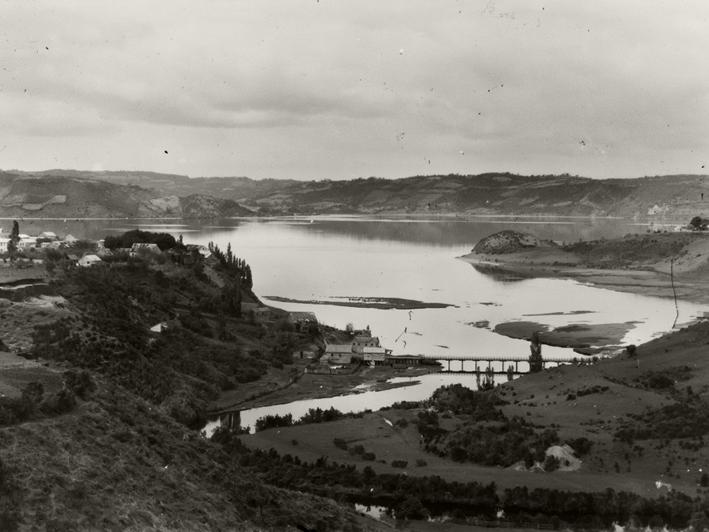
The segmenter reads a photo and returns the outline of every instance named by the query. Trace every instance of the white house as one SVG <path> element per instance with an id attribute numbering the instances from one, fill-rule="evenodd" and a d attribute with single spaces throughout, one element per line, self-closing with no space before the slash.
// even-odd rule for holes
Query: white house
<path id="1" fill-rule="evenodd" d="M 18 249 L 28 249 L 34 247 L 36 247 L 37 243 L 37 237 L 33 237 L 28 235 L 19 235 L 20 239 L 18 243 Z"/>
<path id="2" fill-rule="evenodd" d="M 89 267 L 103 262 L 101 258 L 94 254 L 88 254 L 81 257 L 78 261 L 78 265 L 82 267 Z"/>
<path id="3" fill-rule="evenodd" d="M 11 239 L 7 238 L 0 238 L 0 253 L 4 253 L 8 252 L 8 245 Z"/>

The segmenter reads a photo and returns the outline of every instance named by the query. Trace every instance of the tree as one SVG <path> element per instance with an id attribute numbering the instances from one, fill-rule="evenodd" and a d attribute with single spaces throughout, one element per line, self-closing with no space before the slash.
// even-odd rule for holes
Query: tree
<path id="1" fill-rule="evenodd" d="M 690 227 L 695 230 L 704 230 L 707 228 L 707 224 L 705 220 L 700 216 L 695 216 L 690 220 L 689 225 Z"/>
<path id="2" fill-rule="evenodd" d="M 409 496 L 397 507 L 395 512 L 397 519 L 423 519 L 428 517 L 430 514 L 420 499 L 414 496 Z"/>
<path id="3" fill-rule="evenodd" d="M 10 256 L 12 262 L 15 258 L 20 240 L 19 233 L 19 224 L 16 220 L 13 221 L 13 225 L 8 244 L 8 252 Z"/>
<path id="4" fill-rule="evenodd" d="M 701 475 L 700 480 L 700 486 L 703 487 L 709 487 L 709 475 L 705 472 Z"/>
<path id="5" fill-rule="evenodd" d="M 558 470 L 560 465 L 560 462 L 558 458 L 552 455 L 547 455 L 543 465 L 545 472 L 552 472 Z"/>
<path id="6" fill-rule="evenodd" d="M 530 351 L 531 353 L 529 359 L 530 368 L 530 372 L 533 373 L 542 371 L 543 367 L 542 348 L 538 332 L 534 332 L 531 339 L 530 346 Z"/>
<path id="7" fill-rule="evenodd" d="M 241 305 L 242 299 L 240 283 L 240 280 L 237 276 L 234 283 L 229 282 L 224 285 L 221 296 L 222 300 L 222 307 L 227 314 L 239 317 L 241 316 Z"/>

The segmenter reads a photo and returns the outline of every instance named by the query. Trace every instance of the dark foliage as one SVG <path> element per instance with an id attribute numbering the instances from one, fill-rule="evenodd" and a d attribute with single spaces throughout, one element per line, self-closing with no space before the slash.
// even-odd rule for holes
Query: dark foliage
<path id="1" fill-rule="evenodd" d="M 709 433 L 709 418 L 706 413 L 709 408 L 709 404 L 696 395 L 686 395 L 674 403 L 648 412 L 640 415 L 630 416 L 631 420 L 615 433 L 615 438 L 629 443 L 637 439 L 664 439 L 699 438 Z"/>
<path id="2" fill-rule="evenodd" d="M 253 281 L 251 269 L 244 259 L 238 258 L 233 254 L 230 242 L 225 253 L 214 243 L 210 242 L 208 246 L 211 253 L 219 260 L 220 266 L 247 289 L 250 290 L 253 288 Z"/>
<path id="3" fill-rule="evenodd" d="M 293 422 L 292 414 L 287 414 L 282 416 L 280 415 L 267 415 L 256 420 L 255 425 L 255 430 L 258 431 L 266 430 L 272 428 L 292 426 Z"/>
<path id="4" fill-rule="evenodd" d="M 266 334 L 262 327 L 255 328 L 241 321 L 231 321 L 233 329 L 262 335 L 263 353 L 256 349 L 243 350 L 239 343 L 222 334 L 226 341 L 213 341 L 213 324 L 204 313 L 197 310 L 195 302 L 218 298 L 218 289 L 209 283 L 196 280 L 189 269 L 177 267 L 170 275 L 158 275 L 139 262 L 103 268 L 71 270 L 55 287 L 59 293 L 72 300 L 85 311 L 82 317 L 63 320 L 35 329 L 33 356 L 67 362 L 76 367 L 102 374 L 145 399 L 161 405 L 177 419 L 189 426 L 200 426 L 208 402 L 216 398 L 220 390 L 234 388 L 238 383 L 259 379 L 271 363 L 282 364 L 285 348 L 276 335 Z M 170 326 L 157 337 L 149 332 L 149 326 L 175 315 L 175 309 L 183 305 L 190 310 L 178 313 L 179 320 L 170 320 Z M 78 374 L 74 383 L 81 393 L 91 393 L 90 385 Z"/>
<path id="5" fill-rule="evenodd" d="M 0 527 L 3 531 L 12 532 L 19 530 L 22 512 L 22 499 L 21 494 L 13 475 L 13 471 L 7 467 L 5 463 L 0 460 Z"/>
<path id="6" fill-rule="evenodd" d="M 700 519 L 706 505 L 679 492 L 672 492 L 656 499 L 648 499 L 632 493 L 609 490 L 593 493 L 569 492 L 550 489 L 529 489 L 525 487 L 506 489 L 500 498 L 494 484 L 482 485 L 476 482 L 448 482 L 436 476 L 421 477 L 402 474 L 378 474 L 368 467 L 359 470 L 354 466 L 335 464 L 322 457 L 311 464 L 289 455 L 281 456 L 272 449 L 268 451 L 252 450 L 244 446 L 237 437 L 225 431 L 219 431 L 213 438 L 230 455 L 239 456 L 239 463 L 270 484 L 365 504 L 376 504 L 393 508 L 397 518 L 406 519 L 422 518 L 455 510 L 456 515 L 467 518 L 478 518 L 494 524 L 497 509 L 504 509 L 506 521 L 516 524 L 536 523 L 547 528 L 561 528 L 566 527 L 596 529 L 609 528 L 613 523 L 626 524 L 632 522 L 640 526 L 659 523 L 674 529 L 686 528 L 691 519 Z"/>
<path id="7" fill-rule="evenodd" d="M 113 235 L 106 236 L 104 242 L 105 247 L 112 250 L 118 248 L 129 248 L 136 243 L 150 243 L 155 244 L 163 251 L 178 247 L 178 243 L 173 236 L 167 233 L 160 233 L 144 231 L 136 229 L 117 236 Z"/>
<path id="8" fill-rule="evenodd" d="M 506 403 L 493 393 L 485 393 L 473 390 L 460 384 L 454 384 L 438 388 L 426 403 L 439 412 L 449 411 L 455 414 L 470 415 L 472 421 L 488 421 L 503 420 L 504 416 L 497 407 Z"/>
<path id="9" fill-rule="evenodd" d="M 345 418 L 360 418 L 365 414 L 372 411 L 368 410 L 360 412 L 344 413 L 332 407 L 324 410 L 319 408 L 309 409 L 307 413 L 295 421 L 291 414 L 283 415 L 274 414 L 260 418 L 256 421 L 255 430 L 258 431 L 270 428 L 330 422 Z"/>
<path id="10" fill-rule="evenodd" d="M 460 462 L 469 461 L 485 465 L 496 465 L 509 466 L 523 460 L 528 466 L 536 462 L 543 462 L 545 458 L 545 449 L 559 442 L 557 433 L 550 429 L 540 432 L 521 418 L 507 419 L 497 406 L 505 403 L 492 392 L 474 391 L 457 384 L 443 387 L 436 390 L 427 404 L 431 408 L 418 413 L 417 426 L 423 438 L 425 450 Z M 451 412 L 465 420 L 452 431 L 447 431 L 440 426 L 438 412 Z"/>

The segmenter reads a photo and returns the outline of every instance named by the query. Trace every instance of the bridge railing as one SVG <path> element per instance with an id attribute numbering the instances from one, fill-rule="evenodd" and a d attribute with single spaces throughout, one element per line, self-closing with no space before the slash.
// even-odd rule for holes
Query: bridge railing
<path id="1" fill-rule="evenodd" d="M 529 362 L 529 356 L 499 355 L 476 355 L 472 356 L 462 355 L 450 355 L 448 356 L 427 356 L 426 358 L 442 361 L 464 361 L 493 362 Z M 555 357 L 543 357 L 542 358 L 544 362 L 567 363 L 572 363 L 580 361 L 591 361 L 591 358 L 582 356 L 574 359 Z"/>

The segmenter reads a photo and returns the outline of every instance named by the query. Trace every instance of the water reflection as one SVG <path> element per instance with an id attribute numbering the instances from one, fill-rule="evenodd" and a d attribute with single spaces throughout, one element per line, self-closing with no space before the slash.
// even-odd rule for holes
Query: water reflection
<path id="1" fill-rule="evenodd" d="M 480 237 L 513 226 L 542 238 L 560 241 L 616 236 L 645 229 L 623 220 L 595 219 L 568 219 L 479 217 L 473 219 L 413 220 L 340 217 L 315 217 L 310 224 L 310 218 L 283 218 L 267 220 L 215 220 L 208 223 L 169 220 L 164 223 L 121 220 L 63 221 L 21 221 L 22 231 L 49 230 L 71 232 L 74 236 L 96 238 L 134 228 L 183 234 L 187 242 L 204 244 L 213 241 L 224 249 L 230 242 L 237 256 L 244 258 L 254 271 L 254 291 L 261 297 L 272 295 L 301 300 L 326 300 L 331 297 L 401 298 L 454 305 L 446 309 L 386 310 L 277 302 L 268 302 L 285 310 L 315 312 L 321 322 L 342 328 L 349 322 L 361 327 L 368 325 L 395 354 L 423 354 L 428 356 L 493 354 L 516 355 L 529 353 L 526 342 L 496 335 L 492 330 L 499 323 L 523 319 L 525 314 L 539 315 L 539 322 L 551 328 L 575 324 L 636 322 L 620 343 L 640 343 L 672 328 L 674 309 L 670 301 L 599 289 L 569 280 L 551 279 L 522 279 L 504 274 L 494 276 L 455 258 L 468 252 Z M 680 302 L 680 322 L 686 322 L 705 310 L 701 306 Z M 545 347 L 545 355 L 560 356 L 569 350 Z M 584 315 L 572 314 L 581 309 L 591 312 Z M 486 321 L 487 327 L 472 326 Z"/>

